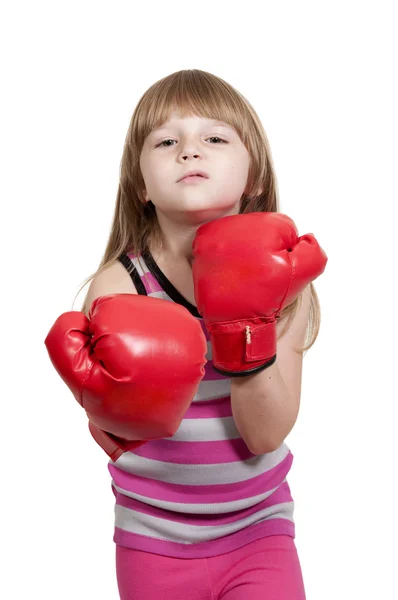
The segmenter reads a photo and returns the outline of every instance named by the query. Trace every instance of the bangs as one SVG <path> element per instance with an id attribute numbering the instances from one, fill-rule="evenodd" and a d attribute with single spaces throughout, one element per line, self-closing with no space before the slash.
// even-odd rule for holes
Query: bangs
<path id="1" fill-rule="evenodd" d="M 206 72 L 196 70 L 179 72 L 156 83 L 147 91 L 137 107 L 136 134 L 142 143 L 151 132 L 168 121 L 174 111 L 180 113 L 183 118 L 193 115 L 218 121 L 222 121 L 233 127 L 237 132 L 243 143 L 248 143 L 244 132 L 249 130 L 248 113 L 244 99 L 236 90 L 232 90 L 228 84 Z"/>

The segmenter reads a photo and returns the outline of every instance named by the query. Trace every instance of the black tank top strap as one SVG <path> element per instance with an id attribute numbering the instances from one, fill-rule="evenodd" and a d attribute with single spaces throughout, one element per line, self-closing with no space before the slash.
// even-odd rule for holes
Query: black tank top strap
<path id="1" fill-rule="evenodd" d="M 138 294 L 143 295 L 147 295 L 147 291 L 145 287 L 135 266 L 131 260 L 125 253 L 124 253 L 117 258 L 123 265 L 127 270 L 133 282 Z"/>
<path id="2" fill-rule="evenodd" d="M 194 316 L 198 318 L 202 318 L 196 306 L 189 302 L 175 287 L 161 270 L 155 261 L 149 250 L 142 254 L 145 262 L 151 274 L 157 281 L 160 286 L 173 301 L 183 306 Z"/>

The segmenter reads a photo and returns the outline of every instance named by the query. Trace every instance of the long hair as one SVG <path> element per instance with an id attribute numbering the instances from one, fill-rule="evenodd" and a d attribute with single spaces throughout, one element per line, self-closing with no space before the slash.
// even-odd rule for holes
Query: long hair
<path id="1" fill-rule="evenodd" d="M 156 82 L 141 97 L 133 113 L 125 140 L 120 169 L 120 176 L 112 225 L 104 254 L 97 270 L 84 281 L 77 294 L 88 282 L 115 262 L 122 253 L 134 252 L 138 257 L 150 247 L 162 249 L 162 235 L 154 205 L 144 200 L 143 191 L 145 187 L 139 164 L 141 152 L 146 138 L 152 130 L 167 121 L 174 110 L 178 110 L 183 117 L 193 115 L 225 122 L 236 129 L 251 158 L 246 189 L 240 200 L 240 213 L 259 212 L 279 212 L 279 198 L 275 173 L 269 143 L 260 119 L 251 105 L 236 89 L 222 79 L 210 73 L 196 69 L 178 71 Z M 310 285 L 311 297 L 310 312 L 304 348 L 296 351 L 304 353 L 315 343 L 320 327 L 320 303 L 312 281 Z M 283 309 L 279 318 L 286 318 L 286 324 L 280 337 L 286 333 L 300 305 L 302 297 L 300 293 L 293 303 Z M 80 311 L 86 312 L 87 293 Z"/>

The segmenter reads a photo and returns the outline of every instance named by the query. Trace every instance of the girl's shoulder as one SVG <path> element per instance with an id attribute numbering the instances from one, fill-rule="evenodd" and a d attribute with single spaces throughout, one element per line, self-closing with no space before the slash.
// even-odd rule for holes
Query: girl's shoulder
<path id="1" fill-rule="evenodd" d="M 128 293 L 137 294 L 137 290 L 132 280 L 130 275 L 123 264 L 118 260 L 117 260 L 102 271 L 93 277 L 87 293 L 86 306 L 86 313 L 87 315 L 93 301 L 98 297 L 111 294 L 124 293 Z"/>

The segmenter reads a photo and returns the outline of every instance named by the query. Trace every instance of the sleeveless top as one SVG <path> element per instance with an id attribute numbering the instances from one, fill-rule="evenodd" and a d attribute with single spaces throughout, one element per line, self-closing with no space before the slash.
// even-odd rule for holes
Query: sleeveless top
<path id="1" fill-rule="evenodd" d="M 252 454 L 237 430 L 232 414 L 230 393 L 231 379 L 215 372 L 212 366 L 212 351 L 207 330 L 197 308 L 185 299 L 165 276 L 149 253 L 137 257 L 132 253 L 119 256 L 119 261 L 126 267 L 139 293 L 184 305 L 194 317 L 199 319 L 207 340 L 208 348 L 205 374 L 187 412 L 173 437 L 149 441 L 136 449 L 123 453 L 114 463 L 110 458 L 108 468 L 112 478 L 111 487 L 116 499 L 115 508 L 115 524 L 113 541 L 119 545 L 164 556 L 183 558 L 203 558 L 227 553 L 263 537 L 283 534 L 295 538 L 294 504 L 286 478 L 293 461 L 293 455 L 285 443 L 273 452 L 257 455 Z"/>

